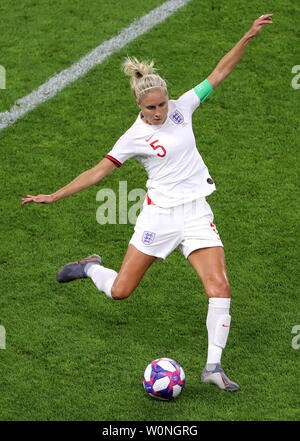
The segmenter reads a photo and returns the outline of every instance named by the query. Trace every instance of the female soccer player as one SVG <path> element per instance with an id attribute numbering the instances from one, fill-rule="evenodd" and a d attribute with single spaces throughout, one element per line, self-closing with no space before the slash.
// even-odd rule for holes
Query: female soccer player
<path id="1" fill-rule="evenodd" d="M 192 114 L 198 107 L 232 71 L 242 56 L 250 40 L 258 34 L 264 25 L 272 23 L 272 14 L 266 14 L 256 19 L 250 29 L 229 53 L 224 56 L 210 75 L 196 87 L 188 91 L 177 100 L 169 100 L 166 83 L 155 71 L 152 63 L 148 64 L 128 57 L 123 65 L 125 74 L 131 76 L 131 89 L 140 111 L 136 121 L 117 142 L 112 149 L 100 163 L 80 175 L 69 184 L 50 195 L 28 196 L 22 199 L 23 206 L 29 202 L 44 203 L 51 203 L 76 193 L 98 182 L 130 158 L 136 158 L 144 167 L 148 175 L 147 187 L 148 191 L 142 211 L 137 220 L 134 233 L 131 239 L 119 273 L 103 266 L 101 257 L 96 254 L 75 262 L 66 264 L 57 275 L 58 282 L 68 282 L 81 278 L 91 278 L 97 288 L 111 298 L 117 300 L 125 299 L 135 290 L 147 270 L 156 259 L 165 259 L 177 246 L 194 268 L 202 282 L 209 301 L 206 325 L 208 333 L 208 345 L 207 362 L 201 377 L 202 382 L 217 384 L 222 390 L 235 391 L 240 387 L 226 376 L 221 366 L 221 356 L 226 344 L 230 327 L 230 287 L 227 277 L 223 245 L 213 220 L 213 213 L 205 198 L 215 190 L 215 185 L 197 149 L 192 127 Z"/>

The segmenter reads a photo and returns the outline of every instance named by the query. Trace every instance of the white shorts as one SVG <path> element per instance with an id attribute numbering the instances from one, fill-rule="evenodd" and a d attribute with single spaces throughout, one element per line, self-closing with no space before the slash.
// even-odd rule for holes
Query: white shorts
<path id="1" fill-rule="evenodd" d="M 138 216 L 133 235 L 129 243 L 133 245 L 140 251 L 148 255 L 154 256 L 163 261 L 172 251 L 178 247 L 186 258 L 196 249 L 219 246 L 223 245 L 216 227 L 213 222 L 214 217 L 211 208 L 204 197 L 176 207 L 168 208 L 162 208 L 155 205 L 148 205 L 146 200 L 142 212 Z"/>

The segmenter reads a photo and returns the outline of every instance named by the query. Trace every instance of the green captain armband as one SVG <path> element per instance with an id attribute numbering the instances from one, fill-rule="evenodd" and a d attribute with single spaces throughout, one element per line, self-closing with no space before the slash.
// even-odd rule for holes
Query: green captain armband
<path id="1" fill-rule="evenodd" d="M 206 78 L 205 80 L 195 87 L 194 86 L 194 90 L 197 95 L 202 103 L 205 101 L 214 90 L 214 89 L 210 83 Z"/>

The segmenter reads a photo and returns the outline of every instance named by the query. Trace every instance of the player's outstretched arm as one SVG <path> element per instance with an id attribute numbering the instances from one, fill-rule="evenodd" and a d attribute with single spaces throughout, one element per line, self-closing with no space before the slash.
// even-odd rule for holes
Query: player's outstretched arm
<path id="1" fill-rule="evenodd" d="M 222 58 L 214 70 L 207 78 L 211 85 L 215 88 L 231 73 L 241 58 L 247 46 L 252 38 L 259 34 L 263 26 L 267 24 L 272 24 L 272 18 L 273 14 L 265 14 L 260 17 L 253 22 L 253 24 L 249 30 L 235 46 L 235 47 Z"/>
<path id="2" fill-rule="evenodd" d="M 65 186 L 54 193 L 49 195 L 42 194 L 35 196 L 29 195 L 28 194 L 26 198 L 22 198 L 22 205 L 25 205 L 30 202 L 50 204 L 58 200 L 79 192 L 97 183 L 110 173 L 116 168 L 116 165 L 108 159 L 104 158 L 103 160 L 99 162 L 96 166 L 86 171 L 81 174 L 70 183 Z"/>

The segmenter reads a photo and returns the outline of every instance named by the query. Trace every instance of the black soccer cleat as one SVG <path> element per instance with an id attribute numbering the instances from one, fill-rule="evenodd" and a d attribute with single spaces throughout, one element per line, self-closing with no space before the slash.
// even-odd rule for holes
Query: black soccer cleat
<path id="1" fill-rule="evenodd" d="M 92 263 L 101 265 L 102 261 L 101 256 L 95 254 L 79 261 L 66 264 L 58 273 L 56 277 L 57 281 L 61 283 L 66 283 L 74 280 L 88 277 L 85 270 L 88 264 Z"/>

